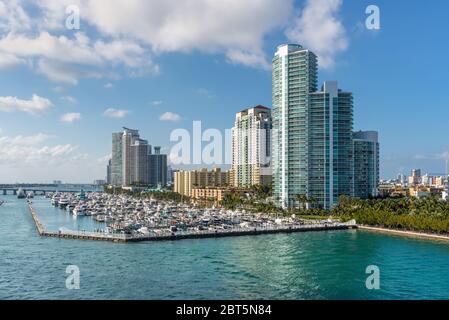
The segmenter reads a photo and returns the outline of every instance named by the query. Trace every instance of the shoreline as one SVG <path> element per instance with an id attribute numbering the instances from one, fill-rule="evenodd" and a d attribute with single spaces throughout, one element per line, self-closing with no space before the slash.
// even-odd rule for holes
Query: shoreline
<path id="1" fill-rule="evenodd" d="M 442 241 L 449 242 L 449 235 L 438 235 L 415 231 L 409 231 L 399 230 L 381 227 L 375 227 L 363 225 L 358 225 L 358 230 L 373 232 L 395 235 L 411 238 L 417 238 L 427 240 L 438 240 Z"/>

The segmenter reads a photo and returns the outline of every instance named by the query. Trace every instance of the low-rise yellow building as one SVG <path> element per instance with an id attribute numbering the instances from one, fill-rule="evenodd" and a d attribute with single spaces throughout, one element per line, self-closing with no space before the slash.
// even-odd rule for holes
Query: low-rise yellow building
<path id="1" fill-rule="evenodd" d="M 188 197 L 193 197 L 193 188 L 199 188 L 218 187 L 225 188 L 229 186 L 230 182 L 230 173 L 223 171 L 219 168 L 216 168 L 212 170 L 205 169 L 189 171 L 179 171 L 174 174 L 174 192 L 175 192 Z"/>

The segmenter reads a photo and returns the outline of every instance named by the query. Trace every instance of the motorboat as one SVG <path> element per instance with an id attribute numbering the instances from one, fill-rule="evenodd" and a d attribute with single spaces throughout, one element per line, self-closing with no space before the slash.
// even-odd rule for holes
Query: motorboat
<path id="1" fill-rule="evenodd" d="M 20 199 L 24 199 L 26 198 L 26 194 L 24 190 L 20 188 L 17 193 L 17 198 Z"/>
<path id="2" fill-rule="evenodd" d="M 58 195 L 54 195 L 51 202 L 53 206 L 58 206 L 60 198 L 60 196 Z"/>
<path id="3" fill-rule="evenodd" d="M 73 215 L 78 217 L 79 216 L 86 216 L 86 209 L 85 207 L 81 205 L 82 206 L 76 206 L 73 211 Z"/>
<path id="4" fill-rule="evenodd" d="M 65 198 L 61 198 L 58 203 L 59 207 L 62 209 L 67 209 L 65 208 L 69 205 L 69 201 Z"/>

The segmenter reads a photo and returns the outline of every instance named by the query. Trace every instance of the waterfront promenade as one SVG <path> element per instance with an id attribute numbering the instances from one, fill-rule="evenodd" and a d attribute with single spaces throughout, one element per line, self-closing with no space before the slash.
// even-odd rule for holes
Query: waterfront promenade
<path id="1" fill-rule="evenodd" d="M 200 231 L 178 232 L 169 234 L 153 235 L 148 236 L 144 235 L 111 234 L 95 232 L 77 231 L 65 231 L 53 232 L 47 231 L 40 221 L 36 212 L 31 203 L 27 203 L 38 232 L 40 236 L 44 237 L 98 241 L 106 241 L 119 243 L 153 241 L 167 241 L 193 239 L 234 237 L 269 234 L 290 233 L 342 230 L 356 229 L 357 225 L 337 223 L 326 223 L 306 225 L 278 226 L 253 228 L 244 228 L 215 231 Z"/>

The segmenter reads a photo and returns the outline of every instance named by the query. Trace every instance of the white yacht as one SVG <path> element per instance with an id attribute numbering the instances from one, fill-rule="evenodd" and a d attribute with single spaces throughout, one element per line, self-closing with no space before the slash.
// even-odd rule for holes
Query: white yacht
<path id="1" fill-rule="evenodd" d="M 58 206 L 60 198 L 60 196 L 58 195 L 54 195 L 51 202 L 53 206 Z"/>
<path id="2" fill-rule="evenodd" d="M 70 213 L 72 213 L 76 206 L 73 204 L 69 204 L 67 207 L 67 211 Z"/>
<path id="3" fill-rule="evenodd" d="M 18 200 L 19 199 L 24 199 L 26 198 L 26 194 L 24 190 L 20 188 L 17 193 Z"/>
<path id="4" fill-rule="evenodd" d="M 73 215 L 78 217 L 79 216 L 85 216 L 86 214 L 86 210 L 85 206 L 81 205 L 80 206 L 76 206 L 73 211 Z"/>
<path id="5" fill-rule="evenodd" d="M 65 208 L 69 205 L 69 201 L 65 198 L 61 198 L 58 203 L 59 207 L 62 209 L 67 209 Z"/>
<path id="6" fill-rule="evenodd" d="M 145 236 L 149 236 L 150 234 L 149 229 L 146 227 L 140 227 L 142 228 L 138 229 L 138 232 L 143 235 Z"/>

